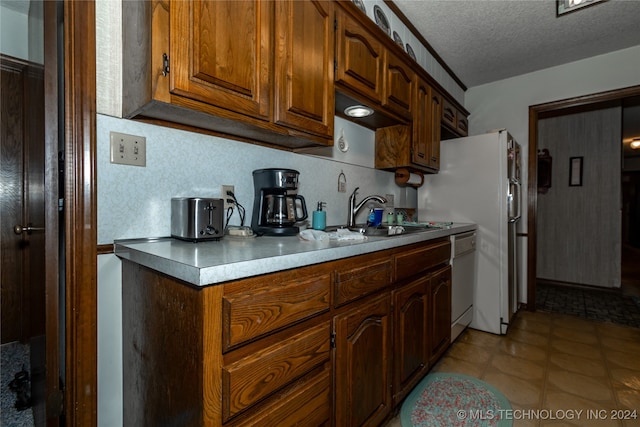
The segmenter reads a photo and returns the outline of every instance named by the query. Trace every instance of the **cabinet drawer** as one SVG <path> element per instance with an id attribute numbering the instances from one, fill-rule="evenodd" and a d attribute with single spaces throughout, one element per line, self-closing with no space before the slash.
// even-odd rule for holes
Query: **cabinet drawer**
<path id="1" fill-rule="evenodd" d="M 330 426 L 332 414 L 331 389 L 331 366 L 328 362 L 318 374 L 311 374 L 303 379 L 296 382 L 281 393 L 275 395 L 256 407 L 256 411 L 250 411 L 245 415 L 224 425 L 230 427 L 252 427 L 256 426 L 265 427 L 322 426 Z"/>
<path id="2" fill-rule="evenodd" d="M 222 401 L 223 423 L 297 379 L 329 360 L 330 352 L 330 322 L 326 322 L 265 348 L 226 366 L 222 370 Z"/>
<path id="3" fill-rule="evenodd" d="M 457 121 L 457 131 L 460 136 L 467 136 L 468 134 L 468 119 L 460 114 L 458 114 Z"/>
<path id="4" fill-rule="evenodd" d="M 384 288 L 391 283 L 392 269 L 392 265 L 391 260 L 382 260 L 374 263 L 369 263 L 356 268 L 336 272 L 334 303 L 336 307 Z"/>
<path id="5" fill-rule="evenodd" d="M 263 278 L 258 286 L 239 286 L 227 293 L 231 287 L 225 287 L 225 294 L 223 298 L 223 352 L 265 334 L 318 314 L 329 309 L 331 275 L 327 273 L 319 275 L 292 280 L 279 284 L 280 275 L 274 275 L 271 280 Z"/>
<path id="6" fill-rule="evenodd" d="M 449 262 L 451 254 L 451 247 L 450 242 L 446 240 L 428 246 L 407 251 L 406 253 L 398 254 L 395 258 L 395 264 L 396 280 L 399 281 L 410 277 L 430 269 L 438 265 Z"/>
<path id="7" fill-rule="evenodd" d="M 457 111 L 455 107 L 449 102 L 445 99 L 443 99 L 442 114 L 441 119 L 443 124 L 447 125 L 451 130 L 456 130 L 457 126 Z"/>

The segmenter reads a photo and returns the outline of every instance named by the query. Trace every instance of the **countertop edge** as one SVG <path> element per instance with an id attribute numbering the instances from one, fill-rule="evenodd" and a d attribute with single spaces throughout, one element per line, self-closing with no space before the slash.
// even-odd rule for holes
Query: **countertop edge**
<path id="1" fill-rule="evenodd" d="M 250 277 L 341 259 L 436 239 L 477 229 L 476 224 L 462 224 L 454 223 L 452 227 L 390 237 L 369 237 L 366 241 L 326 242 L 307 242 L 291 237 L 260 237 L 255 240 L 239 243 L 230 239 L 213 242 L 182 242 L 172 238 L 130 239 L 118 240 L 114 242 L 114 251 L 117 256 L 196 286 L 207 286 Z"/>

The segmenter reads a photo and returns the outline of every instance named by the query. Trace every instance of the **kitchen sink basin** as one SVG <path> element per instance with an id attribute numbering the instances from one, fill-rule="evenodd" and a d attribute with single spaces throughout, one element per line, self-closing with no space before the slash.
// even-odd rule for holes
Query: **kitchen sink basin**
<path id="1" fill-rule="evenodd" d="M 330 232 L 340 229 L 348 229 L 352 231 L 360 232 L 366 236 L 385 237 L 391 237 L 395 236 L 439 230 L 440 228 L 435 227 L 417 226 L 410 226 L 404 225 L 400 226 L 388 225 L 382 225 L 375 227 L 370 227 L 363 224 L 352 227 L 347 227 L 346 225 L 338 226 L 333 226 L 327 227 L 325 231 Z"/>

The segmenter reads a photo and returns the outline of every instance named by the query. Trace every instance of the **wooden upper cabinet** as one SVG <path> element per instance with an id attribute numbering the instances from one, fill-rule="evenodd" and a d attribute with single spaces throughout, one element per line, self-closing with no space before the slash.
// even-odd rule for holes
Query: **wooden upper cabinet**
<path id="1" fill-rule="evenodd" d="M 273 3 L 259 0 L 239 1 L 174 1 L 170 2 L 170 93 L 209 103 L 214 102 L 216 106 L 257 118 L 270 119 L 270 88 L 271 84 L 270 57 L 272 51 L 273 17 Z"/>
<path id="2" fill-rule="evenodd" d="M 337 24 L 336 39 L 336 68 L 335 81 L 351 89 L 377 103 L 381 103 L 383 94 L 383 73 L 385 49 L 382 43 L 362 25 L 342 10 L 338 9 L 336 15 Z"/>
<path id="3" fill-rule="evenodd" d="M 440 121 L 442 97 L 422 78 L 417 78 L 413 95 L 413 117 L 411 125 L 399 125 L 378 129 L 375 136 L 375 167 L 381 169 L 394 170 L 398 168 L 408 168 L 414 170 L 418 170 L 429 173 L 434 173 L 439 170 L 440 144 Z"/>
<path id="4" fill-rule="evenodd" d="M 468 135 L 468 121 L 466 115 L 447 100 L 443 98 L 442 103 L 441 124 L 447 128 L 447 133 L 451 133 L 455 137 L 462 137 Z"/>
<path id="5" fill-rule="evenodd" d="M 431 118 L 431 87 L 422 79 L 418 79 L 416 86 L 416 91 L 414 111 L 413 132 L 411 158 L 413 163 L 426 167 L 431 167 L 431 162 L 432 128 L 433 124 Z"/>
<path id="6" fill-rule="evenodd" d="M 334 22 L 333 3 L 328 1 L 276 1 L 276 10 L 275 89 L 276 87 L 274 117 L 275 123 L 325 136 L 333 136 L 335 94 L 334 93 Z"/>
<path id="7" fill-rule="evenodd" d="M 413 90 L 415 77 L 415 73 L 410 67 L 408 63 L 389 51 L 386 52 L 385 69 L 383 105 L 398 114 L 410 120 L 413 108 Z"/>
<path id="8" fill-rule="evenodd" d="M 430 101 L 431 103 L 431 136 L 430 140 L 431 142 L 429 156 L 429 162 L 431 169 L 439 170 L 440 160 L 441 123 L 442 97 L 436 90 L 432 90 Z"/>

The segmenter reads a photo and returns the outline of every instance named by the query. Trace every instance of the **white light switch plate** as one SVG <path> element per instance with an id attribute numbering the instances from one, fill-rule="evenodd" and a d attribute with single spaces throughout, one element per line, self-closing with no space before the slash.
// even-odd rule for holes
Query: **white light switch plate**
<path id="1" fill-rule="evenodd" d="M 146 138 L 139 136 L 125 134 L 111 131 L 110 134 L 110 163 L 146 167 Z"/>

